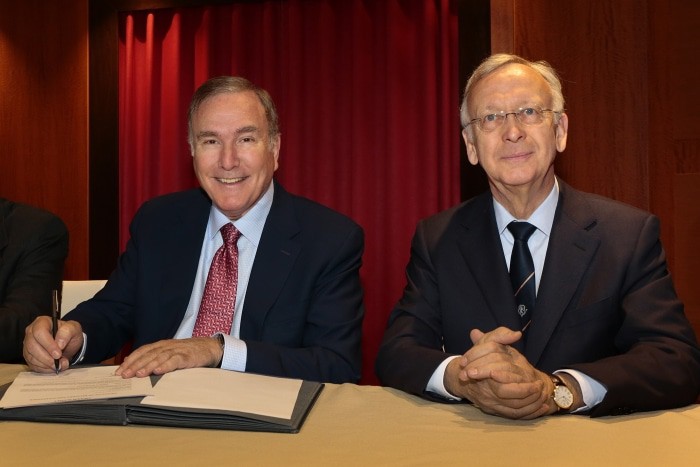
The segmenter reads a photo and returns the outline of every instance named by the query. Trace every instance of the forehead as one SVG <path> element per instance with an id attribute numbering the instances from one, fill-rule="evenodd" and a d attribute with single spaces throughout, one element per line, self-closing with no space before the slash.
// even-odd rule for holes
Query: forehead
<path id="1" fill-rule="evenodd" d="M 243 91 L 241 92 L 227 92 L 219 93 L 209 97 L 202 102 L 193 117 L 193 123 L 195 126 L 222 123 L 238 123 L 248 125 L 254 124 L 254 125 L 262 128 L 266 128 L 265 112 L 263 107 L 256 94 L 252 91 Z"/>
<path id="2" fill-rule="evenodd" d="M 550 106 L 552 99 L 551 91 L 547 82 L 539 73 L 530 67 L 520 64 L 509 64 L 499 68 L 483 78 L 475 85 L 470 97 L 470 107 L 474 109 L 509 110 L 514 106 L 531 105 Z"/>

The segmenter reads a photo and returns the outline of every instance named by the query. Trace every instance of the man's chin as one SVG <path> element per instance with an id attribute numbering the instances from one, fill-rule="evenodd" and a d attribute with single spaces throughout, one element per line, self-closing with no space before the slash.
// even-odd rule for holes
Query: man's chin
<path id="1" fill-rule="evenodd" d="M 236 202 L 229 199 L 222 199 L 219 197 L 212 197 L 212 201 L 215 207 L 224 214 L 230 219 L 235 220 L 239 218 L 246 212 L 251 208 L 240 201 Z"/>

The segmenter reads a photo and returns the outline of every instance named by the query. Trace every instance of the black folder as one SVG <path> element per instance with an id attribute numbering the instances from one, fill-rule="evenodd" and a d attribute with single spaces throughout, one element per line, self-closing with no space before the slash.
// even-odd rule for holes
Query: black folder
<path id="1" fill-rule="evenodd" d="M 172 427 L 287 433 L 298 433 L 323 387 L 322 383 L 303 381 L 290 419 L 285 419 L 250 413 L 245 413 L 223 410 L 164 407 L 142 404 L 143 397 L 137 397 L 68 402 L 0 409 L 0 420 L 12 420 L 38 422 L 67 423 L 105 425 L 148 425 Z M 1 398 L 11 383 L 0 387 Z M 152 377 L 155 386 L 159 377 Z"/>

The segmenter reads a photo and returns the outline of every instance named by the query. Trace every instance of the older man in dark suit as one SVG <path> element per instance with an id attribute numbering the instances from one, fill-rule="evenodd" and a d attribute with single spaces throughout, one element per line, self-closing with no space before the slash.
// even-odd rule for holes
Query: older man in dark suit
<path id="1" fill-rule="evenodd" d="M 62 220 L 50 212 L 31 206 L 0 198 L 0 362 L 11 363 L 22 362 L 22 344 L 26 327 L 39 315 L 51 315 L 52 297 L 51 293 L 53 289 L 60 290 L 64 269 L 64 264 L 68 251 L 68 232 Z"/>
<path id="2" fill-rule="evenodd" d="M 655 216 L 611 200 L 575 190 L 554 175 L 553 160 L 566 147 L 568 123 L 561 86 L 555 71 L 546 62 L 531 62 L 513 55 L 499 54 L 486 59 L 474 72 L 466 87 L 461 117 L 469 162 L 481 165 L 488 176 L 490 191 L 420 223 L 414 235 L 404 294 L 391 315 L 375 368 L 382 383 L 439 400 L 467 400 L 488 413 L 510 418 L 534 418 L 558 412 L 589 413 L 594 416 L 682 406 L 694 402 L 700 389 L 700 350 L 674 289 L 659 239 L 659 222 Z"/>
<path id="3" fill-rule="evenodd" d="M 44 372 L 53 371 L 53 358 L 59 358 L 62 370 L 72 361 L 97 362 L 116 354 L 124 343 L 132 339 L 135 349 L 116 371 L 124 377 L 160 374 L 185 367 L 216 366 L 232 370 L 339 383 L 359 380 L 361 327 L 364 309 L 359 274 L 363 245 L 363 230 L 348 218 L 304 198 L 289 194 L 273 180 L 281 143 L 275 107 L 268 93 L 242 78 L 222 77 L 209 80 L 194 93 L 189 113 L 189 137 L 195 171 L 202 188 L 159 197 L 144 204 L 132 221 L 130 241 L 107 285 L 95 298 L 75 308 L 60 324 L 55 340 L 51 338 L 46 320 L 39 319 L 28 329 L 24 354 L 32 370 Z"/>

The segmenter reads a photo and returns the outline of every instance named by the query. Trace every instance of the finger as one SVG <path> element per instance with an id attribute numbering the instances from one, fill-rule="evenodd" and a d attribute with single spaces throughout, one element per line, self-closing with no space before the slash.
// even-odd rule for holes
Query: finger
<path id="1" fill-rule="evenodd" d="M 506 359 L 500 354 L 493 353 L 485 356 L 475 361 L 470 361 L 469 364 L 462 368 L 460 375 L 460 379 L 464 381 L 471 380 L 481 380 L 491 378 L 494 371 L 506 372 L 511 371 L 512 363 Z"/>
<path id="2" fill-rule="evenodd" d="M 78 343 L 82 348 L 82 342 L 83 338 L 82 333 L 82 327 L 75 321 L 64 321 L 58 320 L 58 327 L 54 341 L 58 347 L 62 352 L 70 346 L 75 348 Z"/>
<path id="3" fill-rule="evenodd" d="M 465 364 L 473 363 L 483 358 L 493 358 L 495 353 L 497 358 L 506 358 L 511 359 L 512 351 L 511 353 L 512 347 L 494 342 L 486 342 L 475 345 L 466 352 L 464 356 Z"/>
<path id="4" fill-rule="evenodd" d="M 218 339 L 209 337 L 198 337 L 194 338 L 165 341 L 168 345 L 164 348 L 162 353 L 157 360 L 158 365 L 154 366 L 152 370 L 154 374 L 161 374 L 184 368 L 201 367 L 210 366 L 219 361 L 218 354 L 220 351 L 220 345 Z"/>
<path id="5" fill-rule="evenodd" d="M 538 381 L 534 382 L 500 384 L 494 386 L 494 392 L 497 397 L 509 406 L 515 406 L 520 407 L 538 402 L 542 403 L 546 397 L 542 383 Z"/>
<path id="6" fill-rule="evenodd" d="M 115 372 L 115 374 L 124 378 L 130 378 L 136 376 L 138 371 L 143 369 L 143 367 L 153 360 L 154 357 L 158 355 L 158 350 L 156 346 L 156 344 L 150 344 L 140 347 L 127 356 L 125 358 Z"/>
<path id="7" fill-rule="evenodd" d="M 524 420 L 529 420 L 541 417 L 548 414 L 549 412 L 549 407 L 546 403 L 542 403 L 538 409 L 528 415 L 524 416 L 519 419 Z"/>
<path id="8" fill-rule="evenodd" d="M 549 413 L 549 408 L 546 402 L 536 397 L 531 403 L 520 406 L 513 404 L 503 405 L 499 410 L 500 412 L 513 419 L 524 419 L 528 420 L 540 417 Z"/>
<path id="9" fill-rule="evenodd" d="M 515 349 L 511 347 L 493 343 L 490 343 L 474 347 L 467 352 L 465 360 L 467 360 L 466 364 L 461 365 L 462 370 L 466 372 L 467 376 L 476 379 L 491 378 L 494 371 L 499 371 L 512 372 L 519 375 L 518 381 L 526 379 L 528 374 L 534 374 L 535 372 L 525 358 Z M 535 379 L 533 375 L 529 380 Z M 509 380 L 507 382 L 514 382 Z"/>
<path id="10" fill-rule="evenodd" d="M 515 420 L 529 420 L 537 418 L 547 413 L 541 409 L 543 408 L 540 404 L 535 406 L 528 406 L 520 408 L 505 407 L 499 407 L 495 409 L 494 414 L 497 415 Z"/>
<path id="11" fill-rule="evenodd" d="M 144 377 L 153 374 L 163 374 L 172 371 L 181 367 L 181 354 L 184 349 L 184 340 L 166 340 L 161 341 L 141 347 L 128 356 L 120 366 L 115 373 L 125 378 L 135 377 Z"/>
<path id="12" fill-rule="evenodd" d="M 510 345 L 516 342 L 522 338 L 522 333 L 519 331 L 515 331 L 501 326 L 492 331 L 485 333 L 477 329 L 472 330 L 470 333 L 470 337 L 474 345 L 490 342 L 494 342 L 505 345 Z"/>
<path id="13" fill-rule="evenodd" d="M 40 353 L 35 351 L 30 347 L 25 347 L 23 352 L 23 356 L 27 364 L 31 370 L 35 372 L 42 373 L 55 372 L 55 367 L 53 364 L 54 360 L 51 358 L 45 359 L 37 355 L 40 355 Z M 47 364 L 50 360 L 51 365 Z"/>
<path id="14" fill-rule="evenodd" d="M 475 345 L 484 337 L 485 333 L 480 330 L 475 328 L 476 329 L 471 330 L 470 334 L 470 338 L 473 344 L 475 344 Z"/>
<path id="15" fill-rule="evenodd" d="M 56 344 L 51 333 L 51 319 L 45 316 L 39 317 L 25 329 L 25 337 L 23 345 L 23 354 L 27 362 L 34 371 L 42 371 L 53 366 L 53 359 L 61 357 L 61 350 Z"/>
<path id="16" fill-rule="evenodd" d="M 136 369 L 136 377 L 144 377 L 153 374 L 158 375 L 173 371 L 180 368 L 180 361 L 181 359 L 176 347 L 159 347 L 157 354 L 154 351 L 146 356 L 150 358 L 147 362 L 145 358 L 142 358 L 143 362 L 140 368 Z"/>
<path id="17" fill-rule="evenodd" d="M 491 379 L 468 383 L 463 386 L 466 398 L 487 413 L 514 419 L 530 419 L 539 417 L 548 413 L 547 396 L 540 385 L 536 383 L 508 384 L 498 383 Z"/>
<path id="18" fill-rule="evenodd" d="M 533 419 L 548 413 L 548 406 L 542 393 L 535 393 L 527 397 L 510 399 L 504 398 L 497 398 L 497 402 L 491 405 L 491 409 L 502 416 L 514 419 Z"/>

